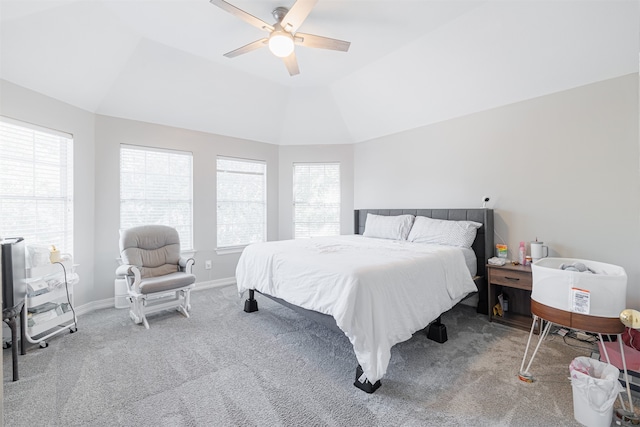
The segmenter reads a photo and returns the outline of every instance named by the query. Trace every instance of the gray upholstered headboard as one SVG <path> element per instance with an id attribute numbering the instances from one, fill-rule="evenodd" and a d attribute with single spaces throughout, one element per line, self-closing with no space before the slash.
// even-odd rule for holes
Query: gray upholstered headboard
<path id="1" fill-rule="evenodd" d="M 355 215 L 354 221 L 355 229 L 355 234 L 363 234 L 367 215 L 369 213 L 378 215 L 391 216 L 406 214 L 410 214 L 416 216 L 424 216 L 435 219 L 452 220 L 469 220 L 478 222 L 484 225 L 478 230 L 476 238 L 472 246 L 477 258 L 477 276 L 486 276 L 486 270 L 487 260 L 493 256 L 494 250 L 494 223 L 493 210 L 484 208 L 474 208 L 468 209 L 456 208 L 454 209 L 362 209 L 354 211 Z"/>

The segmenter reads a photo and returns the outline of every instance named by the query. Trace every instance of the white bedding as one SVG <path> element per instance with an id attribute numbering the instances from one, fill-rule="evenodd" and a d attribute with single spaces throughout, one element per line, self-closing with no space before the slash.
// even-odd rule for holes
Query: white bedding
<path id="1" fill-rule="evenodd" d="M 251 288 L 301 307 L 333 316 L 338 326 L 347 336 L 353 345 L 356 357 L 368 379 L 373 383 L 384 376 L 390 359 L 392 345 L 409 339 L 413 333 L 423 328 L 470 293 L 477 290 L 465 261 L 461 248 L 364 237 L 357 235 L 257 243 L 246 247 L 241 255 L 236 271 L 237 284 L 240 295 Z"/>

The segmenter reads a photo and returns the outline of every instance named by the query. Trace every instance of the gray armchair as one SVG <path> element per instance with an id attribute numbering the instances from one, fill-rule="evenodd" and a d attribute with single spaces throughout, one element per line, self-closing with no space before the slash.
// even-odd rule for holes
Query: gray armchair
<path id="1" fill-rule="evenodd" d="M 127 284 L 128 298 L 130 302 L 130 316 L 136 324 L 141 323 L 148 329 L 149 325 L 146 318 L 146 314 L 171 308 L 175 308 L 185 316 L 189 318 L 190 304 L 190 292 L 194 285 L 196 279 L 192 272 L 194 259 L 181 257 L 179 236 L 177 231 L 171 227 L 160 225 L 148 225 L 121 230 L 119 244 L 122 263 L 116 270 L 116 278 L 125 280 Z"/>

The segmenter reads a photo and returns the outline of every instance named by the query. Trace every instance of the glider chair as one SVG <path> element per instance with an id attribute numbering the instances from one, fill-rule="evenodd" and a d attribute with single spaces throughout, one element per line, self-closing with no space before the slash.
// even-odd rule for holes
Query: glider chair
<path id="1" fill-rule="evenodd" d="M 192 272 L 194 259 L 181 257 L 179 236 L 177 231 L 171 227 L 160 225 L 145 225 L 120 231 L 120 237 L 119 244 L 122 263 L 116 270 L 116 278 L 126 280 L 130 310 L 130 316 L 136 324 L 142 323 L 148 330 L 149 326 L 146 314 L 171 308 L 175 308 L 185 316 L 189 318 L 190 304 L 190 292 L 193 287 L 196 279 Z"/>

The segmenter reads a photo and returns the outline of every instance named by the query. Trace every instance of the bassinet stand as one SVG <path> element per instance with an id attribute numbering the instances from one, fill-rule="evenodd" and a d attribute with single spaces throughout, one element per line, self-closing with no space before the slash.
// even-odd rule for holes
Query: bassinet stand
<path id="1" fill-rule="evenodd" d="M 621 333 L 624 331 L 624 325 L 619 318 L 612 318 L 593 316 L 557 309 L 540 303 L 532 299 L 531 304 L 531 308 L 533 319 L 531 328 L 520 369 L 519 378 L 524 381 L 531 382 L 533 378 L 529 372 L 530 367 L 541 344 L 548 334 L 553 324 L 579 330 L 597 333 L 601 342 L 603 342 L 602 334 L 612 335 L 616 335 L 619 343 L 629 406 L 629 410 L 632 414 L 634 411 L 632 400 L 629 377 L 627 370 L 626 361 Z M 534 330 L 538 322 L 547 322 L 539 336 L 538 341 L 525 370 L 523 370 Z M 607 363 L 611 362 L 605 346 L 603 346 L 603 350 Z M 619 394 L 620 402 L 623 410 L 627 410 L 621 395 Z"/>

